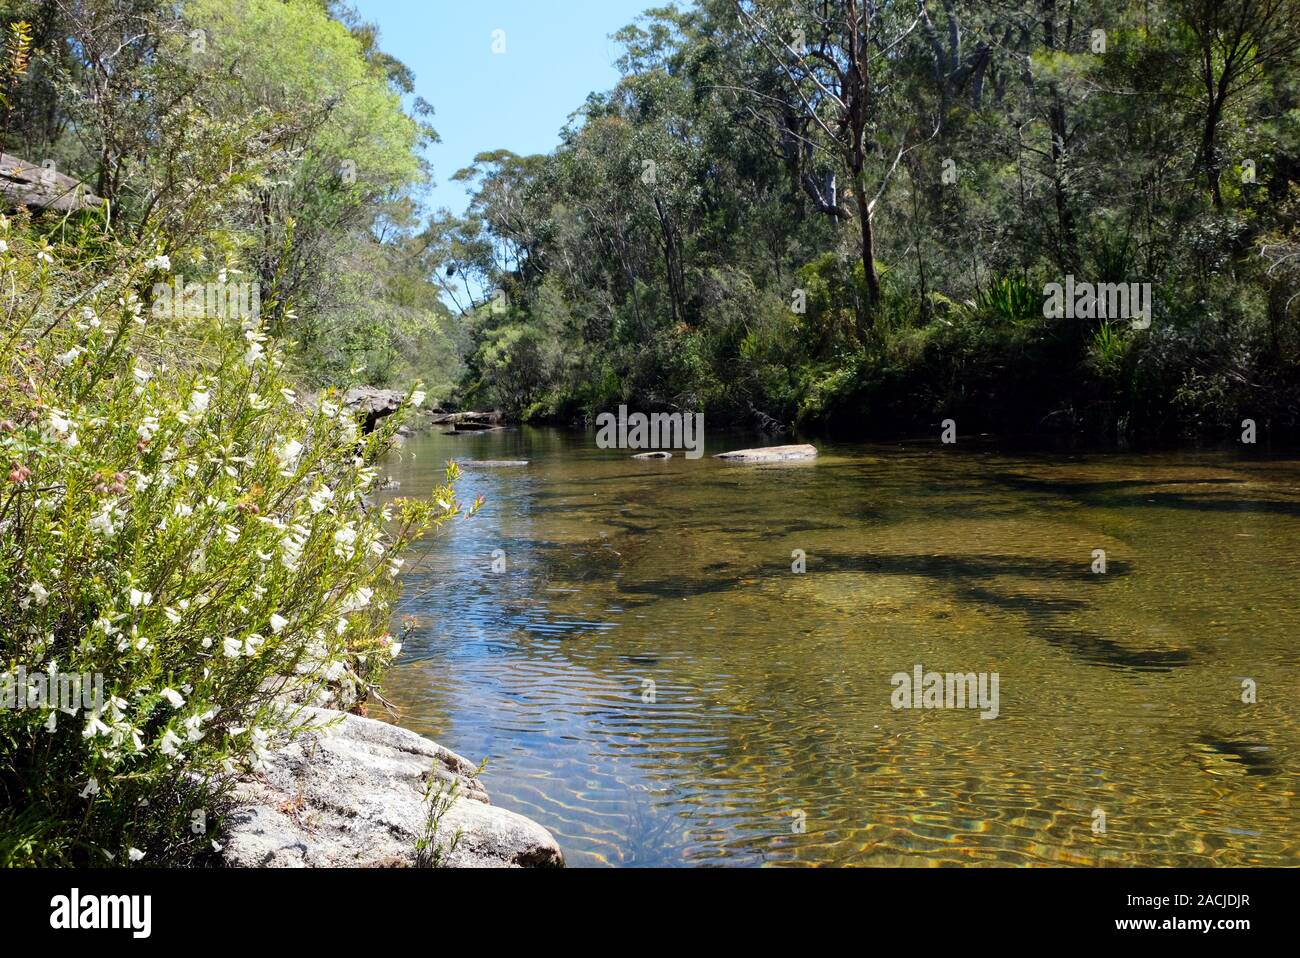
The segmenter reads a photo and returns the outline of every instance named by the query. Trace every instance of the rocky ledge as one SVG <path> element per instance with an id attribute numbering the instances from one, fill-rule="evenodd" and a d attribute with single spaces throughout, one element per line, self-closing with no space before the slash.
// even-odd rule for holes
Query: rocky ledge
<path id="1" fill-rule="evenodd" d="M 304 727 L 298 735 L 274 748 L 260 771 L 238 783 L 220 858 L 233 867 L 414 867 L 417 842 L 425 829 L 430 807 L 425 788 L 433 776 L 447 787 L 456 786 L 455 796 L 438 825 L 435 841 L 442 849 L 443 864 L 452 867 L 531 867 L 564 866 L 562 852 L 549 830 L 521 815 L 493 805 L 475 775 L 476 767 L 467 760 L 416 733 L 378 721 L 330 710 L 302 707 L 296 720 Z"/>
<path id="2" fill-rule="evenodd" d="M 363 430 L 366 434 L 372 432 L 380 419 L 390 415 L 400 409 L 406 394 L 398 390 L 363 386 L 349 389 L 343 397 L 343 405 L 355 414 L 360 414 L 364 417 Z"/>

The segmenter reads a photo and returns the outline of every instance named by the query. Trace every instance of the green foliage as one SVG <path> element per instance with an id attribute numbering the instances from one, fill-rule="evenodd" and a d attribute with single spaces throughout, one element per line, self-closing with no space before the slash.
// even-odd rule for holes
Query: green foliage
<path id="1" fill-rule="evenodd" d="M 439 763 L 435 760 L 434 767 L 425 787 L 426 816 L 416 842 L 415 868 L 436 868 L 445 867 L 447 861 L 459 846 L 463 833 L 459 830 L 444 841 L 439 837 L 443 820 L 460 796 L 461 779 L 457 776 L 449 781 L 439 773 Z M 486 758 L 470 777 L 475 779 L 486 765 Z"/>
<path id="2" fill-rule="evenodd" d="M 359 706 L 398 647 L 387 628 L 402 551 L 415 536 L 459 513 L 453 471 L 429 501 L 402 501 L 381 511 L 367 502 L 399 416 L 365 438 L 332 393 L 305 407 L 285 375 L 281 346 L 252 318 L 178 314 L 161 308 L 149 280 L 164 281 L 172 264 L 148 250 L 118 246 L 100 269 L 76 247 L 49 242 L 19 223 L 0 221 L 4 364 L 0 371 L 0 457 L 9 465 L 0 493 L 0 672 L 57 672 L 100 677 L 104 698 L 79 702 L 74 715 L 40 708 L 0 708 L 0 859 L 9 864 L 74 865 L 185 862 L 207 847 L 231 772 L 259 762 L 273 734 L 287 726 L 296 700 L 347 708 Z"/>
<path id="3" fill-rule="evenodd" d="M 958 2 L 931 5 L 921 23 L 888 4 L 858 22 L 867 42 L 892 51 L 866 65 L 871 83 L 859 88 L 853 70 L 828 84 L 832 63 L 848 63 L 847 5 L 788 0 L 698 0 L 690 9 L 654 9 L 620 33 L 622 79 L 613 90 L 591 96 L 548 157 L 485 152 L 465 178 L 478 186 L 470 214 L 438 248 L 488 291 L 507 291 L 510 313 L 472 326 L 466 381 L 476 401 L 581 419 L 617 400 L 650 409 L 694 404 L 717 422 L 772 418 L 863 432 L 913 432 L 960 412 L 972 428 L 998 432 L 1070 431 L 1112 438 L 1122 421 L 1132 436 L 1220 431 L 1236 403 L 1279 425 L 1296 423 L 1300 193 L 1300 9 L 1294 0 L 1233 0 L 1212 4 L 1102 2 L 1091 14 L 1108 32 L 1104 55 L 1063 6 Z M 1069 275 L 1081 283 L 1150 283 L 1155 293 L 1152 328 L 1137 331 L 1123 318 L 1043 318 L 1044 287 Z M 795 28 L 825 40 L 826 56 L 800 57 L 783 45 Z M 1242 158 L 1254 158 L 1257 182 L 1243 182 Z M 563 362 L 546 355 L 555 337 L 563 337 Z M 872 236 L 862 235 L 867 203 Z"/>
<path id="4" fill-rule="evenodd" d="M 1001 277 L 978 290 L 975 301 L 976 309 L 981 315 L 994 322 L 1021 322 L 1042 313 L 1038 297 L 1023 277 Z"/>
<path id="5" fill-rule="evenodd" d="M 428 181 L 420 149 L 437 136 L 422 119 L 427 107 L 404 111 L 401 96 L 412 91 L 410 71 L 378 49 L 377 33 L 341 6 L 310 0 L 137 0 L 87 0 L 45 7 L 23 0 L 2 3 L 12 38 L 26 16 L 32 22 L 32 67 L 14 85 L 2 118 L 7 151 L 54 161 L 60 170 L 80 177 L 109 202 L 114 228 L 148 243 L 151 230 L 164 228 L 173 236 L 195 233 L 197 224 L 174 221 L 193 190 L 223 189 L 228 204 L 221 218 L 202 223 L 203 251 L 214 262 L 238 262 L 260 285 L 268 330 L 293 344 L 288 359 L 312 386 L 357 376 L 367 383 L 429 381 L 432 392 L 444 397 L 461 374 L 463 343 L 414 235 L 418 227 L 417 191 Z M 245 179 L 239 196 L 226 191 L 226 178 Z M 249 178 L 243 158 L 257 157 L 258 176 Z M 24 53 L 11 45 L 11 62 Z"/>

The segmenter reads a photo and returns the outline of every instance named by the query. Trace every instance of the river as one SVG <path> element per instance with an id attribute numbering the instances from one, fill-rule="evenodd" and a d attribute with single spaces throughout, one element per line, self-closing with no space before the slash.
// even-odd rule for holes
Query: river
<path id="1" fill-rule="evenodd" d="M 748 438 L 709 435 L 705 459 L 635 462 L 626 451 L 596 449 L 593 435 L 523 427 L 473 435 L 422 434 L 384 464 L 405 497 L 428 492 L 449 459 L 529 459 L 527 467 L 464 470 L 462 498 L 487 497 L 480 514 L 441 533 L 408 576 L 399 616 L 415 623 L 384 691 L 401 709 L 401 723 L 478 762 L 494 802 L 532 817 L 555 832 L 571 866 L 820 864 L 905 865 L 1300 865 L 1297 583 L 1300 579 L 1300 460 L 1229 449 L 1159 453 L 1010 453 L 972 444 L 818 444 L 816 462 L 768 466 L 729 464 L 706 455 L 757 443 Z M 896 674 L 926 672 L 997 675 L 997 709 L 895 708 Z"/>

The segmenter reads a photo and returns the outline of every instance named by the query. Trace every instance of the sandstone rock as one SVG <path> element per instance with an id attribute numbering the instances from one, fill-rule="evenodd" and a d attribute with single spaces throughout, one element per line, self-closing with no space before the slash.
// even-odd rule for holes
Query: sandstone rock
<path id="1" fill-rule="evenodd" d="M 5 153 L 0 153 L 0 194 L 6 207 L 13 208 L 24 206 L 33 209 L 50 209 L 60 212 L 70 212 L 101 206 L 105 201 L 92 193 L 84 183 L 65 174 Z"/>
<path id="2" fill-rule="evenodd" d="M 464 758 L 411 731 L 371 719 L 305 706 L 295 720 L 306 729 L 273 749 L 262 769 L 237 783 L 220 856 L 226 865 L 248 867 L 409 867 L 415 864 L 416 844 L 427 819 L 426 783 L 432 775 L 441 783 L 458 786 L 457 794 L 440 822 L 435 841 L 443 850 L 445 864 L 452 867 L 516 867 L 563 866 L 563 856 L 554 838 L 544 827 L 521 815 L 490 804 L 486 791 L 474 776 L 476 767 Z"/>
<path id="3" fill-rule="evenodd" d="M 495 425 L 500 425 L 504 420 L 503 414 L 499 411 L 461 411 L 459 412 L 445 412 L 432 415 L 431 422 L 435 424 L 468 425 L 476 425 L 480 427 Z"/>
<path id="4" fill-rule="evenodd" d="M 343 398 L 343 404 L 350 410 L 364 417 L 363 432 L 370 433 L 380 419 L 397 411 L 401 406 L 406 394 L 398 390 L 363 386 L 349 389 Z"/>
<path id="5" fill-rule="evenodd" d="M 810 444 L 797 444 L 739 450 L 715 455 L 715 458 L 733 461 L 754 463 L 806 460 L 815 458 L 818 454 L 817 449 Z"/>

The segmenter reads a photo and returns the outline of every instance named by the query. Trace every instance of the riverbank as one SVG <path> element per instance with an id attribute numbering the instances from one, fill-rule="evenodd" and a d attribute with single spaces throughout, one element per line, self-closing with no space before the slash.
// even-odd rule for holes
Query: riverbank
<path id="1" fill-rule="evenodd" d="M 563 852 L 549 831 L 529 818 L 492 804 L 473 763 L 419 734 L 380 721 L 326 709 L 304 708 L 296 720 L 303 728 L 292 740 L 274 745 L 259 771 L 238 783 L 219 859 L 229 867 L 414 867 L 436 863 L 444 867 L 564 867 Z"/>

